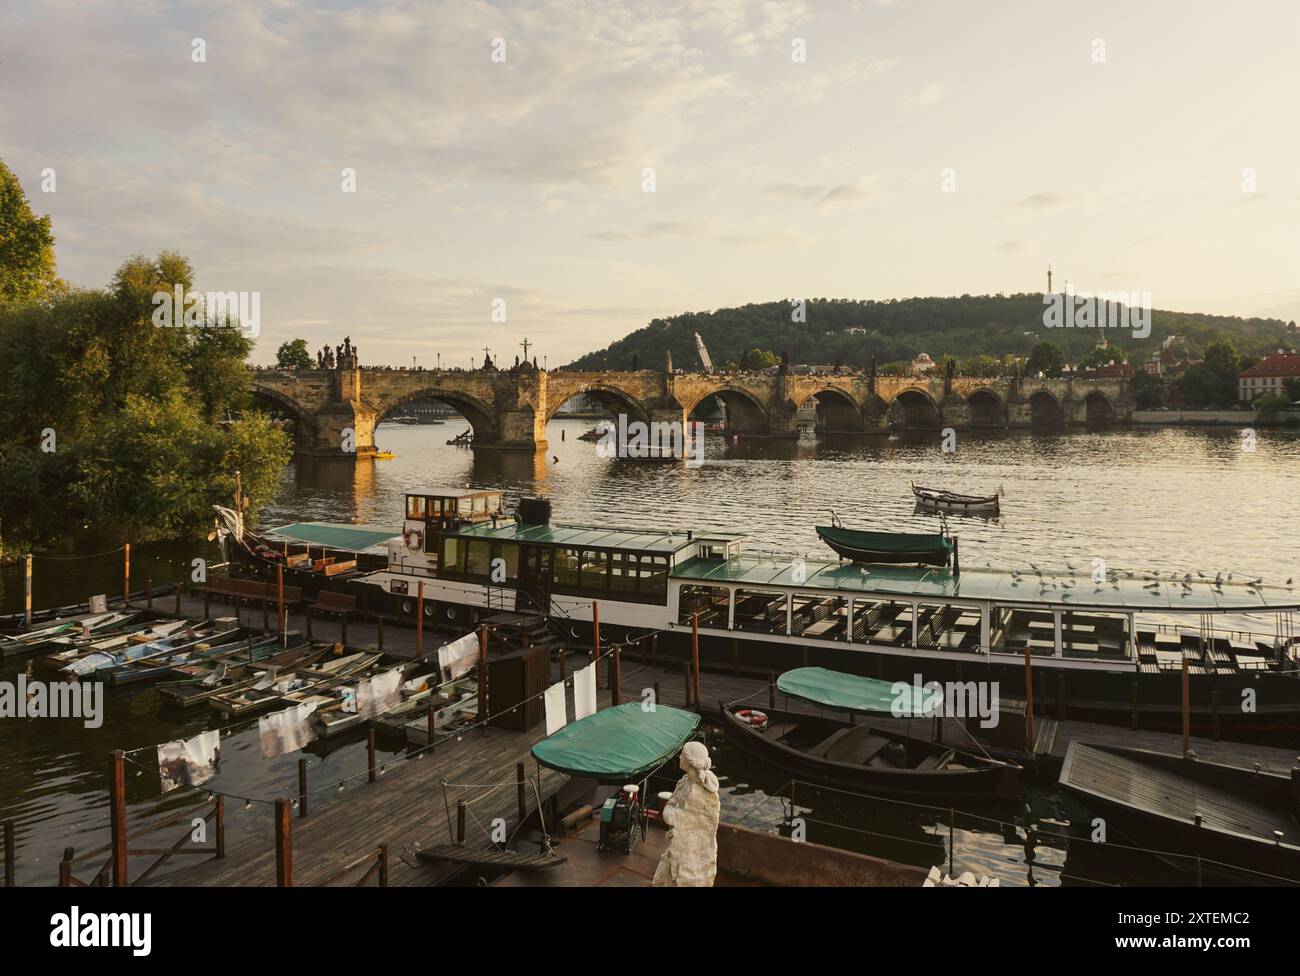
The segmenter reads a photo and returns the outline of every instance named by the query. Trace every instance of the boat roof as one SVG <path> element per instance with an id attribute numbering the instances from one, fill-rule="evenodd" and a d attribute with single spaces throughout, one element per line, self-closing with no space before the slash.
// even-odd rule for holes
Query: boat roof
<path id="1" fill-rule="evenodd" d="M 350 525 L 321 522 L 300 522 L 268 530 L 272 534 L 285 539 L 350 551 L 359 552 L 381 544 L 402 533 L 400 527 L 371 524 L 356 524 Z"/>
<path id="2" fill-rule="evenodd" d="M 603 781 L 628 781 L 652 771 L 681 749 L 694 733 L 701 717 L 697 714 L 661 705 L 647 711 L 639 701 L 606 708 L 567 725 L 532 748 L 532 755 L 542 765 L 573 776 L 588 777 Z"/>
<path id="3" fill-rule="evenodd" d="M 890 715 L 897 717 L 924 717 L 942 704 L 941 698 L 937 701 L 918 685 L 871 678 L 815 667 L 804 667 L 785 672 L 777 679 L 777 687 L 784 694 L 827 707 L 865 714 Z"/>
<path id="4" fill-rule="evenodd" d="M 432 487 L 406 490 L 404 494 L 408 496 L 440 497 L 449 498 L 469 498 L 490 495 L 501 495 L 502 491 L 498 489 L 478 489 L 472 488 L 438 487 Z"/>
<path id="5" fill-rule="evenodd" d="M 716 534 L 693 535 L 689 540 L 684 531 L 582 527 L 575 526 L 520 524 L 511 519 L 500 520 L 494 528 L 489 522 L 459 526 L 441 531 L 443 536 L 500 541 L 513 541 L 579 548 L 586 547 L 636 551 L 668 555 L 697 544 L 702 541 L 723 540 L 729 537 Z"/>
<path id="6" fill-rule="evenodd" d="M 744 555 L 722 561 L 694 557 L 677 565 L 672 572 L 673 579 L 758 587 L 771 586 L 804 590 L 832 590 L 843 593 L 867 593 L 904 598 L 975 600 L 1121 611 L 1266 612 L 1300 608 L 1300 592 L 1293 587 L 1267 586 L 1255 590 L 1243 584 L 1226 584 L 1217 588 L 1213 582 L 1199 581 L 1186 588 L 1179 582 L 1160 582 L 1153 587 L 1143 580 L 1123 578 L 1096 585 L 1088 575 L 1038 578 L 1035 574 L 1022 574 L 1018 579 L 1008 570 L 969 569 L 957 574 L 946 568 L 805 561 L 802 581 L 795 580 L 796 568 L 792 561 Z"/>

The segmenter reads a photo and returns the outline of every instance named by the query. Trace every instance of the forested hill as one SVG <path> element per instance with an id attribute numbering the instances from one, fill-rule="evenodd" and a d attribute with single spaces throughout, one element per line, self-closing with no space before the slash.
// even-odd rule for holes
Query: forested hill
<path id="1" fill-rule="evenodd" d="M 662 368 L 669 351 L 677 368 L 698 369 L 700 364 L 693 333 L 701 335 L 716 367 L 743 363 L 747 353 L 755 349 L 777 355 L 789 349 L 791 363 L 865 366 L 874 355 L 879 365 L 907 360 L 924 351 L 936 360 L 948 354 L 960 360 L 976 356 L 1027 355 L 1036 343 L 1048 340 L 1062 349 L 1068 362 L 1080 361 L 1096 346 L 1103 330 L 1112 346 L 1122 347 L 1136 364 L 1158 349 L 1166 334 L 1183 334 L 1187 348 L 1195 357 L 1215 338 L 1226 336 L 1241 354 L 1256 357 L 1274 349 L 1280 340 L 1295 345 L 1295 325 L 1276 320 L 1153 310 L 1150 337 L 1136 341 L 1129 330 L 1045 328 L 1042 294 L 1029 294 L 867 301 L 843 299 L 808 299 L 805 322 L 792 322 L 792 304 L 787 300 L 682 314 L 657 320 L 602 349 L 580 357 L 569 368 L 598 369 Z"/>

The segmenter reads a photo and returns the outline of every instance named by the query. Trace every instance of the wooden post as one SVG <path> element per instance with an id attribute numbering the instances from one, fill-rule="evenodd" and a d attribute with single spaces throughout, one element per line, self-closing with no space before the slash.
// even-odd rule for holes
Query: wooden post
<path id="1" fill-rule="evenodd" d="M 10 888 L 15 886 L 16 865 L 15 860 L 15 832 L 14 823 L 12 819 L 5 821 L 3 827 L 3 839 L 5 864 L 4 871 L 4 886 Z"/>
<path id="2" fill-rule="evenodd" d="M 592 604 L 593 620 L 593 664 L 597 664 L 596 671 L 598 684 L 600 671 L 598 663 L 600 658 L 600 635 L 599 612 L 598 603 L 594 600 Z"/>
<path id="3" fill-rule="evenodd" d="M 657 633 L 651 636 L 651 666 L 652 668 L 657 666 L 657 655 L 658 635 Z"/>
<path id="4" fill-rule="evenodd" d="M 298 783 L 299 805 L 299 818 L 306 818 L 308 815 L 308 778 L 307 759 L 301 757 L 298 761 Z"/>
<path id="5" fill-rule="evenodd" d="M 612 648 L 611 661 L 611 696 L 612 704 L 616 706 L 621 704 L 621 662 L 619 645 L 615 644 Z"/>
<path id="6" fill-rule="evenodd" d="M 128 885 L 127 870 L 128 855 L 127 851 L 124 770 L 124 753 L 121 749 L 110 752 L 108 769 L 112 876 L 112 884 L 116 887 L 124 887 Z"/>
<path id="7" fill-rule="evenodd" d="M 1182 659 L 1181 678 L 1181 697 L 1183 744 L 1183 753 L 1185 757 L 1191 750 L 1190 743 L 1190 698 L 1189 675 L 1187 659 L 1184 655 Z"/>
<path id="8" fill-rule="evenodd" d="M 384 618 L 382 612 L 376 615 L 377 631 L 377 649 L 382 652 L 384 649 Z"/>
<path id="9" fill-rule="evenodd" d="M 25 625 L 30 628 L 32 621 L 32 601 L 33 579 L 33 554 L 28 554 L 25 558 L 25 608 L 24 617 Z"/>
<path id="10" fill-rule="evenodd" d="M 768 689 L 768 701 L 770 710 L 775 711 L 776 705 L 776 679 L 774 673 L 769 672 Z"/>
<path id="11" fill-rule="evenodd" d="M 701 688 L 699 644 L 699 615 L 697 611 L 692 616 L 692 666 L 694 674 L 694 704 L 697 710 L 700 706 L 701 694 Z"/>
<path id="12" fill-rule="evenodd" d="M 64 849 L 62 858 L 59 864 L 58 875 L 58 887 L 65 888 L 71 886 L 71 865 L 74 855 L 74 848 L 70 847 Z"/>
<path id="13" fill-rule="evenodd" d="M 124 608 L 129 604 L 130 582 L 130 543 L 124 544 L 124 577 L 123 604 Z"/>
<path id="14" fill-rule="evenodd" d="M 287 621 L 285 609 L 284 594 L 283 564 L 277 564 L 277 600 L 278 604 L 277 617 L 277 626 L 282 638 L 282 646 L 287 647 L 286 625 Z"/>
<path id="15" fill-rule="evenodd" d="M 459 800 L 457 804 L 456 833 L 456 843 L 463 846 L 465 841 L 466 827 L 466 813 L 467 809 L 465 801 Z"/>
<path id="16" fill-rule="evenodd" d="M 479 667 L 477 676 L 478 694 L 478 712 L 477 721 L 484 723 L 488 717 L 487 690 L 487 657 L 488 637 L 486 624 L 479 628 L 480 640 Z M 486 724 L 482 724 L 483 733 L 486 734 Z"/>
<path id="17" fill-rule="evenodd" d="M 423 650 L 424 586 L 424 581 L 419 581 L 417 585 L 417 613 L 416 636 L 416 659 L 423 659 L 424 655 Z"/>
<path id="18" fill-rule="evenodd" d="M 525 764 L 522 762 L 516 762 L 517 805 L 519 821 L 522 823 L 526 816 L 526 775 Z"/>
<path id="19" fill-rule="evenodd" d="M 378 882 L 380 887 L 388 887 L 388 846 L 382 843 L 379 847 L 379 867 Z"/>
<path id="20" fill-rule="evenodd" d="M 367 746 L 368 764 L 368 778 L 370 783 L 375 783 L 377 779 L 376 760 L 376 736 L 375 731 L 372 727 L 368 732 Z"/>
<path id="21" fill-rule="evenodd" d="M 1024 651 L 1025 674 L 1026 712 L 1026 751 L 1032 754 L 1034 750 L 1033 693 L 1032 654 L 1030 647 L 1026 645 Z"/>
<path id="22" fill-rule="evenodd" d="M 153 597 L 152 588 L 152 578 L 146 578 L 146 608 L 151 610 Z"/>
<path id="23" fill-rule="evenodd" d="M 660 683 L 656 681 L 653 684 L 653 692 L 655 705 L 661 704 Z"/>
<path id="24" fill-rule="evenodd" d="M 275 802 L 275 842 L 276 864 L 276 887 L 293 887 L 292 873 L 293 869 L 292 844 L 291 809 L 289 801 L 279 797 Z"/>
<path id="25" fill-rule="evenodd" d="M 224 799 L 223 795 L 216 795 L 215 800 L 215 829 L 216 833 L 214 858 L 225 858 L 225 832 Z"/>

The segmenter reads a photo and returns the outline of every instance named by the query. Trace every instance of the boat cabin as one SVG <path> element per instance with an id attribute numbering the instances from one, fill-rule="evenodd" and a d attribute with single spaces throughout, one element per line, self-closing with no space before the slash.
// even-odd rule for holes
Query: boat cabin
<path id="1" fill-rule="evenodd" d="M 426 545 L 435 533 L 462 524 L 477 524 L 503 517 L 502 492 L 491 490 L 440 488 L 430 488 L 406 494 L 406 521 L 423 523 Z"/>

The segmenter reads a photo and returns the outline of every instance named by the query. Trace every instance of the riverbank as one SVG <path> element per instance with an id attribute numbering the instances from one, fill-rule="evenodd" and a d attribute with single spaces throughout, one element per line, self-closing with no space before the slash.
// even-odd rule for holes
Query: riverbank
<path id="1" fill-rule="evenodd" d="M 1284 429 L 1300 428 L 1300 415 L 1270 419 L 1261 418 L 1256 412 L 1249 410 L 1137 410 L 1132 413 L 1131 421 L 1134 425 L 1155 426 L 1215 426 L 1264 427 Z"/>

